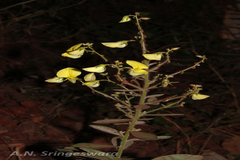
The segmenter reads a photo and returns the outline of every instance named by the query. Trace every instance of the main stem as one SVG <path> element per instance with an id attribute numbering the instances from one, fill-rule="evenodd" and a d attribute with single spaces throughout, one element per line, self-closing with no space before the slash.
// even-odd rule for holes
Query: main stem
<path id="1" fill-rule="evenodd" d="M 119 148 L 117 156 L 117 158 L 121 158 L 122 153 L 125 145 L 130 135 L 131 131 L 133 131 L 135 125 L 138 120 L 141 116 L 141 113 L 142 109 L 136 109 L 135 117 L 133 119 L 129 126 L 128 130 L 127 130 Z M 149 86 L 149 74 L 146 74 L 144 78 L 144 84 L 142 94 L 140 99 L 139 104 L 144 104 L 147 94 L 148 90 L 147 90 Z M 143 54 L 147 53 L 146 46 L 144 38 L 143 30 L 140 25 L 138 17 L 137 18 L 138 14 L 137 12 L 135 18 L 136 18 L 137 24 L 141 38 L 140 42 L 142 49 Z M 146 60 L 143 62 L 147 65 L 148 65 L 148 61 Z"/>
<path id="2" fill-rule="evenodd" d="M 125 145 L 130 135 L 130 132 L 134 130 L 133 129 L 136 123 L 141 116 L 141 111 L 143 110 L 139 109 L 136 109 L 135 117 L 133 118 L 132 123 L 131 121 L 128 129 L 122 141 L 118 151 L 117 158 L 121 158 L 122 153 Z M 141 99 L 140 97 L 139 105 L 140 104 L 144 104 L 147 94 L 147 89 L 149 86 L 148 82 L 149 76 L 147 73 L 145 76 L 144 85 L 144 87 L 142 87 L 146 90 L 142 91 Z M 147 64 L 147 60 L 145 63 Z"/>

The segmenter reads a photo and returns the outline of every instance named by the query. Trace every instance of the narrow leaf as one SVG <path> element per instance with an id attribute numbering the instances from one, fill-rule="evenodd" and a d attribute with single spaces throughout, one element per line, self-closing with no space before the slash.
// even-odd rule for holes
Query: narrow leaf
<path id="1" fill-rule="evenodd" d="M 194 155 L 182 154 L 174 154 L 176 155 L 171 155 L 158 157 L 151 160 L 200 160 L 204 157 L 198 155 Z"/>
<path id="2" fill-rule="evenodd" d="M 137 109 L 149 109 L 150 107 L 151 106 L 144 105 L 140 104 L 142 105 L 134 105 L 133 107 Z"/>
<path id="3" fill-rule="evenodd" d="M 135 125 L 141 125 L 146 123 L 143 121 L 136 121 Z M 115 123 L 112 125 L 129 125 L 129 123 Z"/>
<path id="4" fill-rule="evenodd" d="M 154 95 L 150 95 L 146 96 L 146 98 L 157 97 L 163 96 L 165 94 L 156 94 Z"/>
<path id="5" fill-rule="evenodd" d="M 168 139 L 172 137 L 173 136 L 157 136 L 157 139 Z"/>
<path id="6" fill-rule="evenodd" d="M 135 137 L 145 139 L 153 140 L 157 140 L 158 139 L 156 135 L 154 134 L 144 132 L 140 132 L 132 131 L 131 134 Z"/>
<path id="7" fill-rule="evenodd" d="M 184 114 L 146 114 L 143 116 L 184 116 Z"/>
<path id="8" fill-rule="evenodd" d="M 130 140 L 133 141 L 140 141 L 153 140 L 157 140 L 155 139 L 146 139 L 140 138 L 142 139 L 137 138 L 133 138 L 129 140 L 130 142 Z M 160 139 L 168 139 L 172 137 L 170 136 L 157 136 L 158 141 Z"/>
<path id="9" fill-rule="evenodd" d="M 93 122 L 93 123 L 98 124 L 102 124 L 115 123 L 128 122 L 132 121 L 130 120 L 132 119 L 105 119 L 103 120 L 98 120 Z"/>
<path id="10" fill-rule="evenodd" d="M 142 118 L 144 119 L 140 119 L 138 120 L 144 121 L 148 121 L 154 119 L 152 118 Z"/>
<path id="11" fill-rule="evenodd" d="M 145 124 L 144 120 L 145 121 L 148 121 L 154 119 L 152 118 L 144 118 L 142 119 L 138 119 L 140 120 L 135 123 L 137 125 Z M 129 123 L 114 123 L 114 125 L 129 125 Z M 144 114 L 144 116 L 145 116 L 145 115 Z"/>
<path id="12" fill-rule="evenodd" d="M 120 146 L 122 139 L 121 137 L 113 137 L 111 141 L 113 145 L 117 147 L 118 146 Z M 124 150 L 129 147 L 134 143 L 134 140 L 130 139 L 131 140 L 127 140 L 124 146 L 123 150 Z"/>
<path id="13" fill-rule="evenodd" d="M 143 121 L 136 121 L 135 125 L 141 125 L 146 123 Z"/>
<path id="14" fill-rule="evenodd" d="M 112 125 L 129 125 L 129 123 L 115 123 Z"/>
<path id="15" fill-rule="evenodd" d="M 71 147 L 64 147 L 64 151 L 65 150 L 78 151 L 78 149 L 73 146 L 69 146 Z"/>
<path id="16" fill-rule="evenodd" d="M 125 144 L 123 148 L 123 150 L 124 150 L 131 146 L 134 142 L 135 141 L 128 140 Z"/>
<path id="17" fill-rule="evenodd" d="M 116 147 L 120 145 L 121 141 L 121 137 L 117 136 L 119 137 L 113 137 L 111 140 L 111 141 L 114 147 L 115 146 Z"/>
<path id="18" fill-rule="evenodd" d="M 120 136 L 119 132 L 115 129 L 113 128 L 108 127 L 99 125 L 90 125 L 90 127 L 91 127 L 98 130 L 108 133 Z"/>
<path id="19" fill-rule="evenodd" d="M 98 144 L 86 143 L 78 143 L 73 145 L 72 146 L 72 147 L 85 148 L 93 149 L 94 148 L 111 148 L 115 146 L 110 145 L 102 145 Z"/>

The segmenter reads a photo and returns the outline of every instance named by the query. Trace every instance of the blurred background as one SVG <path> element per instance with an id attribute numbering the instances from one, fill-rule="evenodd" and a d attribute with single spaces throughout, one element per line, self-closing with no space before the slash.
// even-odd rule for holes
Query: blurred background
<path id="1" fill-rule="evenodd" d="M 99 57 L 85 54 L 81 59 L 72 59 L 61 57 L 62 53 L 75 44 L 88 42 L 93 43 L 95 50 L 112 60 L 117 59 L 123 62 L 127 59 L 142 60 L 140 44 L 131 42 L 125 49 L 110 49 L 102 46 L 100 42 L 109 42 L 132 39 L 136 36 L 138 31 L 134 22 L 119 24 L 123 16 L 140 12 L 142 17 L 150 17 L 150 20 L 141 22 L 145 33 L 148 50 L 152 52 L 163 51 L 172 47 L 182 47 L 171 55 L 172 65 L 163 66 L 160 70 L 163 74 L 174 72 L 192 65 L 199 60 L 195 54 L 205 55 L 208 59 L 205 63 L 193 70 L 188 71 L 184 74 L 175 77 L 174 81 L 179 81 L 170 88 L 159 89 L 159 93 L 170 94 L 181 93 L 187 89 L 190 84 L 203 84 L 203 94 L 210 95 L 208 99 L 201 101 L 186 100 L 185 108 L 170 109 L 158 113 L 183 113 L 185 117 L 159 117 L 143 126 L 143 130 L 160 135 L 171 135 L 172 139 L 153 142 L 137 142 L 124 152 L 124 156 L 141 157 L 154 157 L 171 154 L 195 154 L 214 153 L 229 160 L 240 159 L 240 125 L 239 87 L 240 83 L 239 72 L 240 66 L 239 25 L 240 19 L 239 10 L 240 2 L 236 0 L 203 0 L 199 1 L 185 0 L 130 0 L 126 1 L 108 0 L 3 0 L 0 3 L 0 118 L 0 159 L 15 160 L 18 156 L 9 156 L 15 151 L 33 150 L 39 153 L 44 150 L 54 151 L 58 148 L 81 142 L 90 142 L 102 144 L 108 144 L 112 138 L 107 134 L 99 132 L 87 127 L 92 121 L 105 118 L 117 118 L 124 116 L 115 109 L 113 102 L 96 94 L 92 94 L 88 89 L 79 84 L 64 83 L 60 84 L 53 84 L 45 83 L 45 79 L 54 77 L 57 71 L 66 67 L 80 68 L 95 65 L 103 62 Z M 107 90 L 112 86 L 102 84 L 101 88 Z M 49 156 L 48 159 L 61 159 L 62 157 Z M 26 160 L 32 157 L 25 157 Z"/>

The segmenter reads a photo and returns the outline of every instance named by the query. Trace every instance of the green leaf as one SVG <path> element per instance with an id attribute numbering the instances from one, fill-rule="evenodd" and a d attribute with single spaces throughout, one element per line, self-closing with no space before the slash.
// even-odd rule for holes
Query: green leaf
<path id="1" fill-rule="evenodd" d="M 160 117 L 167 116 L 184 116 L 184 114 L 146 114 L 143 116 L 162 116 Z"/>
<path id="2" fill-rule="evenodd" d="M 79 143 L 72 145 L 72 147 L 85 148 L 93 149 L 94 148 L 112 148 L 115 146 L 109 145 L 102 145 L 98 144 L 86 143 Z M 63 148 L 66 149 L 66 148 L 67 147 Z"/>
<path id="3" fill-rule="evenodd" d="M 139 105 L 134 105 L 133 107 L 137 109 L 149 109 L 151 107 L 147 105 L 141 105 L 143 104 Z"/>
<path id="4" fill-rule="evenodd" d="M 113 145 L 117 147 L 118 146 L 120 146 L 122 139 L 122 137 L 113 137 L 111 141 Z M 127 140 L 124 146 L 123 150 L 124 150 L 129 147 L 134 143 L 134 140 L 130 139 L 131 140 Z"/>
<path id="5" fill-rule="evenodd" d="M 135 125 L 142 125 L 146 123 L 143 121 L 136 121 Z M 129 125 L 129 123 L 115 123 L 112 125 Z"/>
<path id="6" fill-rule="evenodd" d="M 126 142 L 124 146 L 123 149 L 124 150 L 131 146 L 134 142 L 135 141 L 129 140 L 127 141 Z"/>
<path id="7" fill-rule="evenodd" d="M 126 122 L 130 122 L 132 120 L 130 119 L 105 119 L 103 120 L 98 120 L 93 122 L 93 123 L 98 124 L 103 124 L 116 123 Z"/>
<path id="8" fill-rule="evenodd" d="M 157 136 L 157 139 L 168 139 L 172 137 L 173 136 Z"/>
<path id="9" fill-rule="evenodd" d="M 144 139 L 149 140 L 147 139 L 152 140 L 157 140 L 158 139 L 156 135 L 154 134 L 143 132 L 132 131 L 131 134 L 135 137 Z"/>
<path id="10" fill-rule="evenodd" d="M 90 127 L 91 127 L 98 130 L 108 133 L 120 136 L 119 132 L 115 129 L 113 128 L 108 127 L 99 125 L 90 125 Z"/>
<path id="11" fill-rule="evenodd" d="M 147 141 L 152 140 L 157 140 L 155 139 L 146 139 L 140 138 L 142 139 L 137 138 L 133 138 L 127 141 L 144 141 L 149 140 Z M 170 136 L 157 136 L 158 141 L 159 140 L 164 139 L 168 139 L 172 137 Z"/>
<path id="12" fill-rule="evenodd" d="M 115 145 L 115 147 L 119 146 L 122 140 L 122 137 L 118 136 L 119 137 L 113 137 L 111 140 L 111 141 L 114 147 Z"/>
<path id="13" fill-rule="evenodd" d="M 158 157 L 151 160 L 200 160 L 204 157 L 198 155 L 194 155 L 182 154 L 174 154 L 176 155 L 171 155 Z"/>

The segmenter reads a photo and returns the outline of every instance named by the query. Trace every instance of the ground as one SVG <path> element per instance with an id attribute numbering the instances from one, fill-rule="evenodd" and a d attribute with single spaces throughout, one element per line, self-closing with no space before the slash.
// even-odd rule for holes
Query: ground
<path id="1" fill-rule="evenodd" d="M 159 113 L 177 113 L 186 115 L 179 117 L 164 117 L 156 118 L 141 127 L 141 130 L 159 135 L 172 135 L 171 140 L 148 141 L 135 143 L 124 152 L 124 156 L 141 157 L 155 157 L 172 154 L 202 154 L 209 150 L 232 160 L 240 158 L 239 135 L 240 137 L 239 116 L 240 109 L 238 104 L 239 94 L 239 58 L 238 45 L 239 39 L 227 39 L 225 34 L 230 30 L 223 24 L 228 5 L 232 5 L 235 10 L 236 5 L 229 2 L 204 0 L 195 3 L 189 0 L 155 1 L 134 0 L 126 2 L 93 0 L 78 1 L 74 0 L 68 0 L 24 1 L 10 0 L 6 2 L 1 2 L 0 15 L 1 30 L 0 35 L 0 75 L 1 79 L 0 94 L 0 126 L 1 142 L 0 159 L 12 160 L 49 159 L 66 159 L 66 157 L 48 155 L 39 157 L 43 151 L 48 151 L 48 154 L 55 153 L 57 149 L 81 142 L 91 142 L 97 144 L 110 144 L 111 136 L 92 129 L 88 126 L 95 120 L 107 118 L 118 118 L 122 116 L 115 108 L 114 103 L 110 100 L 90 91 L 80 84 L 65 83 L 57 84 L 46 83 L 44 79 L 53 78 L 58 70 L 69 66 L 77 68 L 98 64 L 101 60 L 90 55 L 75 60 L 61 57 L 61 53 L 77 43 L 86 42 L 94 43 L 95 49 L 111 60 L 117 58 L 121 61 L 128 59 L 141 60 L 141 51 L 137 43 L 129 44 L 129 48 L 118 50 L 107 49 L 99 43 L 127 39 L 133 39 L 137 32 L 134 23 L 124 24 L 117 24 L 123 16 L 138 11 L 144 16 L 152 18 L 142 23 L 147 38 L 148 50 L 152 52 L 163 51 L 172 47 L 181 47 L 181 49 L 171 56 L 173 65 L 163 66 L 159 72 L 168 73 L 190 66 L 199 59 L 194 56 L 197 54 L 206 55 L 208 59 L 205 63 L 193 70 L 187 72 L 183 75 L 175 77 L 174 81 L 179 81 L 166 89 L 158 91 L 165 94 L 180 93 L 188 88 L 190 84 L 203 84 L 203 93 L 211 96 L 203 101 L 192 101 L 189 97 L 184 108 L 170 109 Z M 21 157 L 17 153 L 35 153 L 35 157 L 31 156 Z M 101 89 L 110 89 L 110 85 L 101 85 Z"/>

